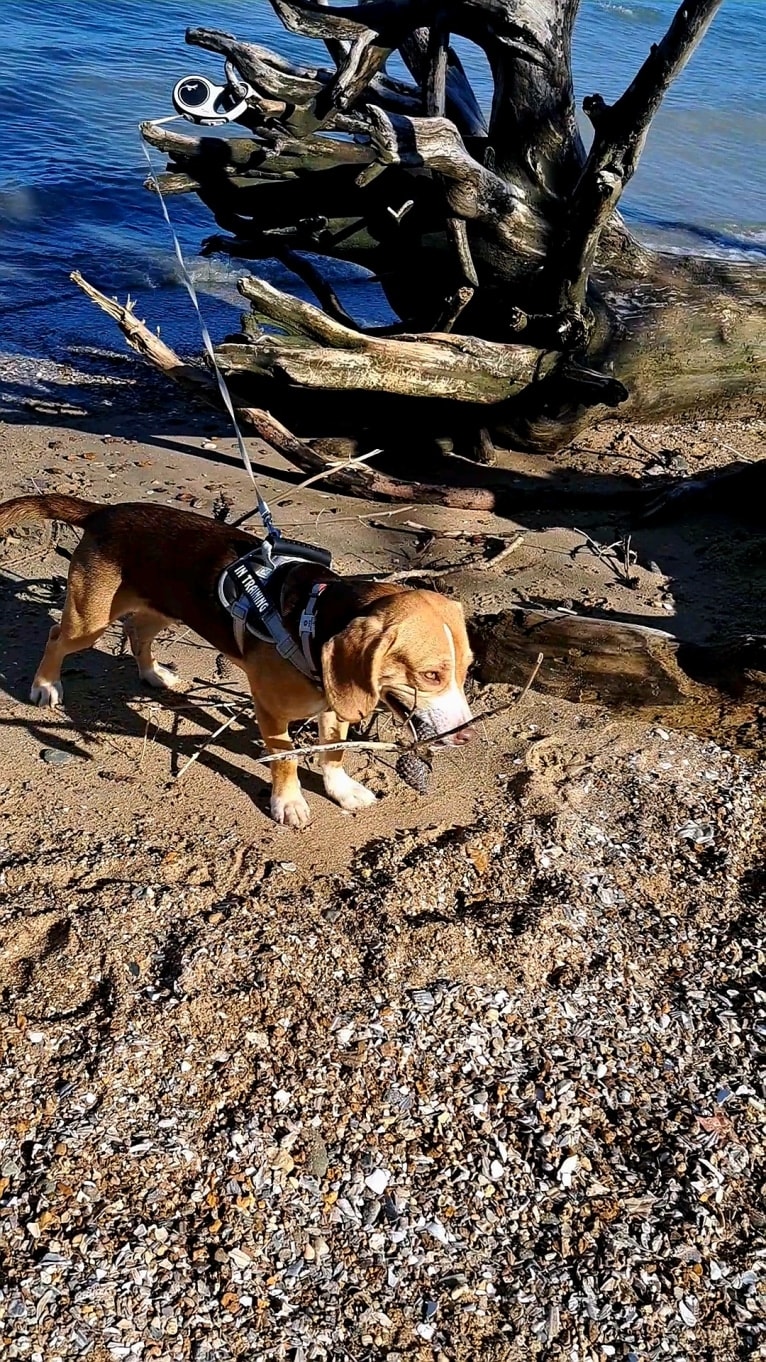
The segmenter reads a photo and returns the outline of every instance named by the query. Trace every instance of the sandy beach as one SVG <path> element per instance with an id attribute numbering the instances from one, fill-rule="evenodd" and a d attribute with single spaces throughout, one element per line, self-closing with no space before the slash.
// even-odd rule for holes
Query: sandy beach
<path id="1" fill-rule="evenodd" d="M 430 795 L 418 797 L 377 754 L 353 763 L 381 800 L 361 817 L 344 816 L 305 773 L 314 822 L 302 835 L 272 825 L 254 725 L 247 712 L 205 747 L 244 693 L 231 668 L 191 634 L 167 638 L 160 656 L 178 667 L 186 690 L 170 697 L 142 691 L 119 629 L 67 665 L 65 712 L 31 709 L 27 690 L 47 631 L 61 604 L 72 531 L 20 529 L 0 545 L 2 771 L 0 775 L 0 976 L 4 996 L 0 1221 L 5 1278 L 0 1295 L 0 1336 L 8 1358 L 128 1358 L 581 1359 L 743 1359 L 762 1347 L 764 1115 L 759 1049 L 764 1023 L 758 914 L 763 905 L 763 705 L 742 710 L 718 693 L 692 723 L 537 694 L 483 725 L 479 742 L 439 759 Z M 332 549 L 342 572 L 455 568 L 436 582 L 483 614 L 530 601 L 655 625 L 693 643 L 764 630 L 764 530 L 720 509 L 633 534 L 630 583 L 607 551 L 629 528 L 614 511 L 521 510 L 518 519 L 364 503 L 296 485 L 297 475 L 253 441 L 254 467 L 284 529 Z M 2 497 L 53 488 L 105 501 L 151 499 L 233 519 L 253 508 L 253 495 L 223 421 L 186 405 L 132 360 L 102 366 L 83 356 L 68 369 L 6 358 L 0 368 Z M 762 456 L 762 421 L 626 428 L 614 419 L 555 461 L 508 455 L 509 467 L 549 484 L 684 472 Z M 513 691 L 473 683 L 474 709 L 489 710 Z M 479 565 L 517 534 L 524 538 L 496 570 Z M 457 528 L 473 532 L 475 542 L 438 537 Z"/>

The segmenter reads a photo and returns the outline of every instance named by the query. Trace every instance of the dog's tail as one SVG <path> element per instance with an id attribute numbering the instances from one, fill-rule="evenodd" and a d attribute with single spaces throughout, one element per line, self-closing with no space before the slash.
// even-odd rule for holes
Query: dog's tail
<path id="1" fill-rule="evenodd" d="M 101 509 L 100 504 L 71 496 L 53 494 L 19 497 L 0 504 L 0 537 L 17 524 L 55 520 L 74 526 L 82 526 L 92 514 Z"/>

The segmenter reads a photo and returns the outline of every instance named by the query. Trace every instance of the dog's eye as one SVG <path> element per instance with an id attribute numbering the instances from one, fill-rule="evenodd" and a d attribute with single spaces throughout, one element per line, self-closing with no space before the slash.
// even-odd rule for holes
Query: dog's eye
<path id="1" fill-rule="evenodd" d="M 438 683 L 441 679 L 440 673 L 438 671 L 430 670 L 423 673 L 424 680 L 434 683 Z"/>

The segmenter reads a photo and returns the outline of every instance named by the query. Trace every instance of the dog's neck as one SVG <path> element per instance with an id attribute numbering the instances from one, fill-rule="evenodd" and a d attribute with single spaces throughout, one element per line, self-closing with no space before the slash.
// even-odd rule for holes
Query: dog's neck
<path id="1" fill-rule="evenodd" d="M 320 582 L 326 587 L 318 597 L 315 608 L 315 628 L 311 645 L 312 658 L 318 677 L 322 676 L 321 661 L 323 647 L 332 638 L 343 631 L 354 618 L 365 613 L 368 607 L 382 597 L 397 594 L 406 589 L 400 585 L 372 582 L 354 578 L 340 577 L 329 569 L 306 563 L 297 563 L 278 568 L 273 582 L 274 598 L 279 601 L 280 611 L 284 624 L 296 642 L 300 641 L 300 619 L 315 586 Z"/>

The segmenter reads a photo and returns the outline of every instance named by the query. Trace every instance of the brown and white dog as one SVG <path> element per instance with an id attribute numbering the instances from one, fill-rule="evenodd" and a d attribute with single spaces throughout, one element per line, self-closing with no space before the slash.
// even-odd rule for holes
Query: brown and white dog
<path id="1" fill-rule="evenodd" d="M 155 687 L 177 688 L 177 674 L 154 659 L 153 644 L 156 634 L 176 620 L 189 627 L 246 672 L 262 737 L 270 753 L 290 750 L 289 722 L 318 716 L 321 744 L 344 740 L 350 724 L 368 717 L 381 701 L 396 715 L 409 718 L 416 732 L 434 733 L 449 744 L 469 741 L 471 728 L 449 736 L 449 731 L 472 720 L 463 687 L 471 656 L 462 607 L 439 593 L 342 577 L 313 564 L 295 563 L 280 567 L 272 585 L 279 593 L 282 619 L 296 639 L 301 613 L 316 582 L 327 582 L 317 602 L 313 660 L 322 679 L 316 686 L 268 644 L 248 635 L 243 656 L 236 645 L 231 618 L 218 598 L 218 580 L 227 566 L 259 545 L 255 536 L 189 512 L 145 504 L 101 505 L 71 496 L 26 496 L 0 504 L 0 535 L 18 523 L 53 520 L 84 528 L 83 536 L 72 557 L 61 623 L 53 626 L 31 689 L 31 701 L 51 708 L 62 702 L 61 665 L 68 655 L 92 647 L 110 624 L 125 615 L 128 637 L 142 679 Z M 296 761 L 273 763 L 271 813 L 276 822 L 299 828 L 310 822 L 311 813 L 300 787 Z M 375 802 L 375 796 L 343 770 L 343 753 L 320 754 L 325 792 L 345 810 L 356 811 Z"/>

